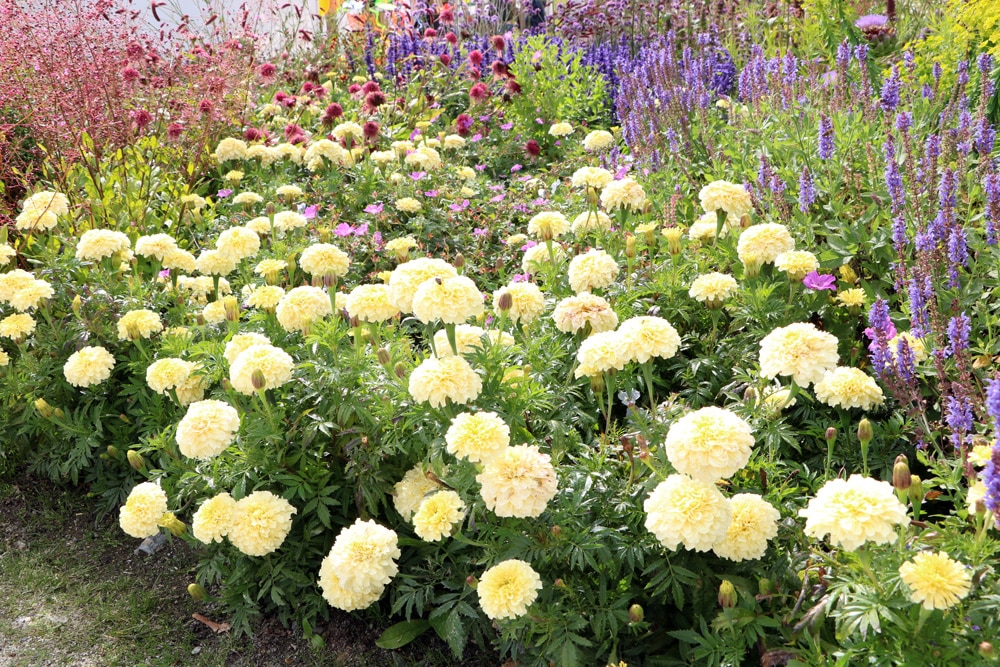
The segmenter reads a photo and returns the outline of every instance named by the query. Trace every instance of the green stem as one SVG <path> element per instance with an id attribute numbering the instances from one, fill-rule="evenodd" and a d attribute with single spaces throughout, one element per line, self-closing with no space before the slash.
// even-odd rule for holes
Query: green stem
<path id="1" fill-rule="evenodd" d="M 655 401 L 653 378 L 652 371 L 652 360 L 649 360 L 641 364 L 649 399 L 649 410 L 654 422 L 657 415 L 658 407 Z"/>

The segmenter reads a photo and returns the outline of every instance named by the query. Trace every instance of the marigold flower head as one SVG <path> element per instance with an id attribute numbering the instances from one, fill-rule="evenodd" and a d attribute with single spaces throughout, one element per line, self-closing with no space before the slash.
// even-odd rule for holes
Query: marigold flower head
<path id="1" fill-rule="evenodd" d="M 283 385 L 291 380 L 294 367 L 294 360 L 283 349 L 267 344 L 250 345 L 238 355 L 232 363 L 230 369 L 230 380 L 234 389 L 246 395 L 252 395 L 256 393 L 257 389 L 254 385 L 253 377 L 258 370 L 264 378 L 264 386 L 260 389 L 273 389 Z"/>
<path id="2" fill-rule="evenodd" d="M 22 313 L 17 313 L 8 316 L 0 321 L 0 337 L 8 338 L 16 341 L 21 340 L 32 333 L 36 327 L 36 322 L 30 315 Z"/>
<path id="3" fill-rule="evenodd" d="M 418 402 L 428 401 L 432 407 L 438 408 L 444 406 L 448 400 L 460 405 L 476 399 L 482 390 L 482 380 L 462 356 L 453 356 L 441 358 L 432 356 L 426 359 L 411 372 L 408 385 L 410 395 Z"/>
<path id="4" fill-rule="evenodd" d="M 956 605 L 967 596 L 971 588 L 971 575 L 969 569 L 959 561 L 951 559 L 947 553 L 920 552 L 911 560 L 901 565 L 899 569 L 900 578 L 910 591 L 909 597 L 912 602 L 919 603 L 927 610 L 941 609 L 946 610 Z"/>
<path id="5" fill-rule="evenodd" d="M 615 331 L 602 331 L 591 335 L 582 342 L 577 353 L 577 366 L 575 370 L 575 378 L 599 376 L 613 370 L 622 370 L 629 359 L 626 341 L 620 333 Z"/>
<path id="6" fill-rule="evenodd" d="M 459 495 L 451 490 L 441 490 L 424 499 L 413 517 L 413 523 L 415 532 L 420 538 L 430 542 L 439 541 L 445 537 L 450 536 L 463 517 L 465 506 Z"/>
<path id="7" fill-rule="evenodd" d="M 167 234 L 162 233 L 152 235 L 142 236 L 137 239 L 135 246 L 135 254 L 142 257 L 146 257 L 154 259 L 162 263 L 166 255 L 177 249 L 177 242 L 173 237 Z"/>
<path id="8" fill-rule="evenodd" d="M 498 306 L 503 294 L 509 294 L 511 304 L 505 315 L 514 323 L 530 324 L 534 321 L 544 312 L 545 306 L 544 296 L 536 283 L 527 282 L 515 282 L 500 288 L 493 293 L 494 310 L 499 316 L 500 312 Z"/>
<path id="9" fill-rule="evenodd" d="M 222 232 L 216 242 L 216 247 L 223 255 L 234 259 L 238 262 L 257 254 L 260 249 L 260 239 L 257 233 L 245 227 L 233 227 Z"/>
<path id="10" fill-rule="evenodd" d="M 166 394 L 170 389 L 174 389 L 186 382 L 197 367 L 195 363 L 176 358 L 164 358 L 154 362 L 147 367 L 146 377 L 147 383 L 153 391 L 159 394 Z"/>
<path id="11" fill-rule="evenodd" d="M 843 290 L 838 293 L 836 298 L 837 302 L 846 307 L 851 308 L 862 308 L 866 304 L 867 298 L 865 291 L 860 288 L 851 288 Z"/>
<path id="12" fill-rule="evenodd" d="M 550 136 L 559 137 L 568 136 L 574 132 L 572 125 L 566 122 L 558 122 L 550 126 L 548 133 Z"/>
<path id="13" fill-rule="evenodd" d="M 15 269 L 5 273 L 0 273 L 0 301 L 9 303 L 15 294 L 25 288 L 33 284 L 35 279 L 32 273 L 19 269 Z"/>
<path id="14" fill-rule="evenodd" d="M 569 221 L 562 212 L 550 211 L 543 211 L 535 215 L 529 220 L 527 228 L 528 233 L 544 240 L 549 240 L 560 237 L 568 231 L 570 227 Z"/>
<path id="15" fill-rule="evenodd" d="M 85 347 L 71 355 L 65 364 L 63 370 L 67 381 L 72 385 L 78 387 L 88 387 L 102 382 L 108 379 L 115 364 L 115 358 L 104 348 L 100 346 Z"/>
<path id="16" fill-rule="evenodd" d="M 668 431 L 664 446 L 668 459 L 677 471 L 705 483 L 713 483 L 720 479 L 729 478 L 747 464 L 755 441 L 749 424 L 732 411 L 711 406 L 688 413 L 673 423 Z"/>
<path id="17" fill-rule="evenodd" d="M 613 283 L 619 272 L 619 268 L 615 260 L 603 250 L 592 249 L 587 252 L 572 259 L 569 266 L 568 274 L 570 285 L 577 293 L 586 292 L 607 287 Z"/>
<path id="18" fill-rule="evenodd" d="M 714 308 L 718 308 L 737 291 L 739 286 L 736 280 L 730 275 L 717 272 L 699 275 L 692 283 L 689 294 L 692 298 Z"/>
<path id="19" fill-rule="evenodd" d="M 590 331 L 595 333 L 600 332 L 610 331 L 616 328 L 618 324 L 618 317 L 607 301 L 602 297 L 587 293 L 583 293 L 573 297 L 569 297 L 559 302 L 554 309 L 552 316 L 557 329 L 566 333 L 577 333 L 589 325 Z"/>
<path id="20" fill-rule="evenodd" d="M 159 315 L 147 309 L 140 309 L 127 312 L 118 320 L 117 327 L 119 340 L 134 340 L 138 338 L 149 339 L 153 334 L 161 332 L 163 328 Z"/>
<path id="21" fill-rule="evenodd" d="M 510 559 L 497 564 L 484 572 L 478 583 L 477 592 L 483 612 L 492 620 L 502 620 L 525 615 L 529 606 L 535 601 L 542 584 L 540 577 L 527 562 L 516 559 Z"/>
<path id="22" fill-rule="evenodd" d="M 262 556 L 279 549 L 291 529 L 292 523 L 291 516 L 298 511 L 286 500 L 268 491 L 256 491 L 236 502 L 233 512 L 233 519 L 228 532 L 228 536 L 233 545 L 243 553 L 250 556 Z"/>
<path id="23" fill-rule="evenodd" d="M 193 535 L 204 544 L 209 544 L 213 542 L 221 542 L 228 533 L 235 517 L 236 502 L 229 493 L 221 493 L 203 502 L 194 515 L 192 522 Z"/>
<path id="24" fill-rule="evenodd" d="M 794 323 L 774 330 L 760 342 L 760 364 L 762 376 L 773 378 L 779 375 L 790 376 L 799 386 L 806 387 L 821 380 L 826 372 L 835 368 L 839 359 L 837 338 L 831 334 L 818 330 L 812 323 Z"/>
<path id="25" fill-rule="evenodd" d="M 465 276 L 448 276 L 424 280 L 413 295 L 412 306 L 413 313 L 421 322 L 428 323 L 438 320 L 445 324 L 458 324 L 482 314 L 484 310 L 483 296 L 471 279 Z"/>
<path id="26" fill-rule="evenodd" d="M 44 280 L 33 280 L 22 288 L 13 293 L 9 300 L 10 305 L 17 311 L 22 312 L 36 308 L 49 299 L 54 295 L 54 291 L 50 284 Z"/>
<path id="27" fill-rule="evenodd" d="M 500 416 L 493 412 L 459 413 L 452 421 L 445 435 L 448 452 L 460 458 L 465 458 L 474 463 L 486 462 L 503 453 L 510 444 L 510 429 Z"/>
<path id="28" fill-rule="evenodd" d="M 153 536 L 159 532 L 159 522 L 167 510 L 167 498 L 160 486 L 152 482 L 144 482 L 135 486 L 130 493 L 124 506 L 120 508 L 119 524 L 123 531 L 130 536 L 141 539 Z"/>
<path id="29" fill-rule="evenodd" d="M 206 460 L 219 455 L 234 441 L 240 428 L 240 420 L 238 412 L 230 404 L 216 400 L 202 400 L 189 405 L 187 412 L 178 424 L 176 431 L 176 439 L 181 453 L 186 457 Z"/>
<path id="30" fill-rule="evenodd" d="M 721 180 L 716 180 L 706 185 L 699 191 L 699 199 L 703 209 L 707 213 L 714 213 L 719 210 L 723 210 L 731 217 L 738 219 L 749 213 L 752 207 L 752 200 L 750 195 L 742 184 L 736 184 Z"/>
<path id="31" fill-rule="evenodd" d="M 92 229 L 83 233 L 78 241 L 75 255 L 78 260 L 96 262 L 113 255 L 131 249 L 131 242 L 125 234 L 115 231 L 103 229 Z"/>
<path id="32" fill-rule="evenodd" d="M 397 315 L 400 311 L 392 302 L 390 298 L 390 290 L 387 285 L 379 284 L 367 284 L 356 286 L 346 297 L 346 308 L 351 318 L 356 317 L 361 321 L 376 323 L 385 321 Z"/>
<path id="33" fill-rule="evenodd" d="M 275 310 L 280 301 L 285 295 L 285 291 L 282 287 L 275 285 L 262 285 L 253 288 L 247 296 L 246 303 L 249 307 L 271 311 Z"/>
<path id="34" fill-rule="evenodd" d="M 238 261 L 234 255 L 220 249 L 208 249 L 202 251 L 198 256 L 195 262 L 195 267 L 197 271 L 207 276 L 223 276 L 233 272 L 236 268 Z"/>
<path id="35" fill-rule="evenodd" d="M 412 313 L 414 297 L 419 287 L 426 281 L 433 278 L 442 278 L 454 277 L 458 275 L 457 271 L 454 266 L 443 260 L 434 258 L 419 258 L 400 264 L 391 272 L 388 284 L 390 292 L 390 301 L 403 313 Z"/>
<path id="36" fill-rule="evenodd" d="M 785 226 L 777 223 L 765 223 L 751 226 L 742 231 L 737 244 L 737 253 L 739 258 L 744 264 L 753 263 L 764 264 L 774 262 L 779 255 L 794 250 L 795 242 Z"/>
<path id="37" fill-rule="evenodd" d="M 560 263 L 564 261 L 566 256 L 565 252 L 559 245 L 553 245 L 551 257 L 546 244 L 539 244 L 531 247 L 525 250 L 522 260 L 522 270 L 526 273 L 536 273 L 542 270 L 542 266 L 551 262 L 553 256 L 556 263 Z"/>
<path id="38" fill-rule="evenodd" d="M 319 243 L 307 247 L 302 253 L 299 260 L 299 264 L 306 273 L 315 276 L 333 276 L 342 277 L 347 273 L 350 263 L 348 255 L 333 244 Z"/>
<path id="39" fill-rule="evenodd" d="M 481 486 L 481 495 L 487 507 L 500 517 L 532 518 L 541 515 L 557 491 L 557 477 L 548 454 L 541 453 L 538 446 L 521 445 L 507 447 L 498 455 L 486 460 L 482 472 L 475 477 Z"/>
<path id="40" fill-rule="evenodd" d="M 472 353 L 483 348 L 483 339 L 488 333 L 482 328 L 475 325 L 460 324 L 455 327 L 455 336 L 457 352 L 460 356 Z M 436 356 L 440 358 L 451 356 L 455 354 L 447 337 L 447 331 L 443 329 L 435 332 L 433 339 Z M 503 332 L 510 339 L 509 343 L 514 344 L 511 336 Z M 502 343 L 508 343 L 505 339 Z"/>
<path id="41" fill-rule="evenodd" d="M 329 553 L 321 564 L 319 581 L 324 597 L 332 606 L 345 610 L 364 608 L 379 598 L 385 587 L 398 572 L 395 560 L 400 557 L 397 533 L 370 520 L 366 522 L 358 518 L 353 525 L 342 530 L 336 539 Z"/>
<path id="42" fill-rule="evenodd" d="M 301 286 L 289 290 L 281 299 L 276 308 L 276 314 L 278 321 L 285 330 L 291 332 L 307 332 L 314 322 L 332 314 L 332 306 L 328 294 L 320 288 L 309 286 Z"/>
<path id="43" fill-rule="evenodd" d="M 776 267 L 781 271 L 785 272 L 790 280 L 800 281 L 808 274 L 819 269 L 819 262 L 816 256 L 812 252 L 791 250 L 783 253 L 777 256 L 774 261 Z"/>
<path id="44" fill-rule="evenodd" d="M 807 519 L 804 533 L 819 540 L 828 535 L 832 544 L 837 545 L 848 551 L 854 551 L 867 541 L 883 544 L 896 540 L 896 526 L 908 526 L 910 521 L 905 507 L 897 498 L 891 484 L 858 475 L 852 475 L 848 480 L 834 479 L 826 482 L 809 502 L 807 507 L 799 511 L 799 515 Z"/>
<path id="45" fill-rule="evenodd" d="M 247 158 L 247 144 L 242 140 L 230 137 L 221 140 L 215 149 L 214 156 L 217 162 L 221 164 L 233 160 L 241 160 Z"/>
<path id="46" fill-rule="evenodd" d="M 827 371 L 821 380 L 815 384 L 814 390 L 818 400 L 832 407 L 840 407 L 845 409 L 857 407 L 867 411 L 882 404 L 884 396 L 881 389 L 873 378 L 857 368 L 839 366 L 831 371 Z"/>
<path id="47" fill-rule="evenodd" d="M 582 234 L 592 230 L 609 231 L 612 226 L 612 221 L 610 217 L 602 211 L 585 211 L 574 218 L 571 228 L 574 234 Z"/>
<path id="48" fill-rule="evenodd" d="M 587 166 L 576 170 L 572 176 L 571 181 L 572 186 L 577 187 L 585 187 L 601 189 L 614 180 L 613 175 L 605 168 Z"/>
<path id="49" fill-rule="evenodd" d="M 672 358 L 680 347 L 680 338 L 674 327 L 664 318 L 652 316 L 637 316 L 623 322 L 617 332 L 624 346 L 624 352 L 628 360 L 640 363 L 644 363 L 655 357 L 660 358 Z"/>
<path id="50" fill-rule="evenodd" d="M 392 496 L 394 506 L 404 520 L 409 521 L 427 495 L 441 488 L 440 486 L 428 477 L 422 465 L 418 465 L 406 472 L 401 480 L 394 485 Z"/>
<path id="51" fill-rule="evenodd" d="M 642 186 L 629 176 L 618 180 L 612 181 L 605 186 L 601 193 L 600 200 L 604 209 L 609 212 L 621 209 L 627 209 L 633 212 L 641 212 L 649 202 Z"/>
<path id="52" fill-rule="evenodd" d="M 724 538 L 733 518 L 730 501 L 725 498 L 713 484 L 703 482 L 682 474 L 675 474 L 660 483 L 644 502 L 644 509 L 647 515 L 645 525 L 667 549 L 676 550 L 680 544 L 694 551 L 708 551 Z"/>
<path id="53" fill-rule="evenodd" d="M 273 226 L 277 233 L 286 233 L 294 229 L 301 228 L 307 226 L 308 220 L 301 214 L 295 211 L 286 211 L 276 212 L 273 217 Z"/>
<path id="54" fill-rule="evenodd" d="M 761 558 L 767 550 L 768 541 L 777 536 L 777 522 L 780 518 L 780 513 L 771 504 L 754 494 L 738 494 L 729 499 L 732 513 L 732 520 L 723 539 L 713 546 L 713 551 L 719 556 L 736 562 Z"/>
<path id="55" fill-rule="evenodd" d="M 611 148 L 615 142 L 614 136 L 609 132 L 605 130 L 594 130 L 587 134 L 583 141 L 583 149 L 589 152 L 602 152 Z"/>

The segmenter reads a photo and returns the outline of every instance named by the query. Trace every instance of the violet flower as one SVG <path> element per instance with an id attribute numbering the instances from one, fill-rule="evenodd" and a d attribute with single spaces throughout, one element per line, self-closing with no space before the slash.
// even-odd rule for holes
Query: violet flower
<path id="1" fill-rule="evenodd" d="M 827 274 L 819 274 L 816 270 L 803 277 L 803 285 L 808 288 L 816 291 L 825 290 L 836 291 L 836 276 Z"/>

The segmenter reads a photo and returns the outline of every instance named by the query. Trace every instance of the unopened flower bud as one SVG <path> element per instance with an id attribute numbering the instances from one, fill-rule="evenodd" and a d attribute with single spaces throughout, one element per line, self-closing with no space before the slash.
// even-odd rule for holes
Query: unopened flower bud
<path id="1" fill-rule="evenodd" d="M 826 442 L 830 443 L 836 440 L 837 436 L 837 429 L 831 426 L 826 429 L 825 436 Z"/>
<path id="2" fill-rule="evenodd" d="M 256 391 L 260 391 L 265 389 L 267 384 L 266 378 L 261 369 L 255 369 L 251 375 L 251 381 L 253 386 Z"/>
<path id="3" fill-rule="evenodd" d="M 380 364 L 384 366 L 388 366 L 391 361 L 391 357 L 390 353 L 388 349 L 384 347 L 381 347 L 377 350 L 376 355 Z"/>
<path id="4" fill-rule="evenodd" d="M 331 235 L 332 233 L 329 227 L 321 227 L 317 230 L 319 238 L 322 243 L 328 243 L 332 237 Z"/>
<path id="5" fill-rule="evenodd" d="M 137 451 L 131 449 L 126 452 L 126 457 L 130 465 L 137 471 L 144 471 L 146 465 L 144 459 Z"/>
<path id="6" fill-rule="evenodd" d="M 202 585 L 195 583 L 191 583 L 187 588 L 188 593 L 190 594 L 192 598 L 198 601 L 204 601 L 207 597 L 207 592 Z"/>
<path id="7" fill-rule="evenodd" d="M 979 653 L 982 657 L 992 659 L 995 655 L 995 651 L 992 643 L 985 641 L 980 642 L 977 648 Z"/>
<path id="8" fill-rule="evenodd" d="M 496 307 L 499 311 L 504 312 L 509 311 L 513 305 L 513 298 L 510 292 L 506 290 L 503 290 L 497 299 Z"/>
<path id="9" fill-rule="evenodd" d="M 849 284 L 855 284 L 858 280 L 857 274 L 849 264 L 844 264 L 839 269 L 840 279 Z"/>
<path id="10" fill-rule="evenodd" d="M 772 595 L 774 592 L 774 584 L 771 579 L 765 578 L 760 578 L 758 582 L 758 590 L 760 595 L 765 596 Z"/>
<path id="11" fill-rule="evenodd" d="M 666 239 L 669 253 L 672 255 L 677 255 L 682 252 L 681 241 L 684 232 L 683 228 L 677 227 L 670 227 L 662 230 L 662 236 Z"/>
<path id="12" fill-rule="evenodd" d="M 272 217 L 277 211 L 277 207 L 273 202 L 269 202 L 265 207 L 264 212 L 268 217 Z"/>
<path id="13" fill-rule="evenodd" d="M 182 535 L 186 532 L 186 525 L 178 519 L 172 512 L 165 512 L 158 522 L 158 525 L 167 529 L 173 536 L 178 537 Z"/>
<path id="14" fill-rule="evenodd" d="M 478 579 L 473 575 L 469 575 L 466 579 L 466 584 L 475 590 L 478 586 Z"/>
<path id="15" fill-rule="evenodd" d="M 289 274 L 292 275 L 295 271 L 297 266 L 296 257 L 296 253 L 293 252 L 287 257 L 286 262 Z"/>
<path id="16" fill-rule="evenodd" d="M 568 588 L 563 579 L 559 578 L 558 578 L 553 582 L 553 586 L 557 588 L 563 589 L 567 589 Z"/>
<path id="17" fill-rule="evenodd" d="M 457 269 L 462 269 L 465 265 L 466 261 L 464 256 L 462 253 L 458 253 L 455 258 L 453 262 L 453 266 Z"/>
<path id="18" fill-rule="evenodd" d="M 349 326 L 352 328 L 358 328 L 360 325 L 360 319 L 356 316 L 351 316 L 349 319 Z"/>
<path id="19" fill-rule="evenodd" d="M 867 418 L 863 418 L 858 425 L 857 435 L 859 440 L 863 445 L 867 445 L 873 438 L 873 432 L 871 423 Z"/>
<path id="20" fill-rule="evenodd" d="M 747 386 L 744 391 L 743 398 L 744 402 L 749 406 L 752 407 L 756 404 L 759 397 L 757 390 L 751 386 Z"/>
<path id="21" fill-rule="evenodd" d="M 604 390 L 605 385 L 603 375 L 594 375 L 590 377 L 590 382 L 591 388 L 593 392 L 596 396 L 600 396 Z"/>
<path id="22" fill-rule="evenodd" d="M 895 460 L 893 468 L 892 479 L 893 486 L 900 491 L 905 491 L 912 485 L 912 478 L 907 459 L 906 454 L 900 454 Z"/>
<path id="23" fill-rule="evenodd" d="M 46 402 L 44 398 L 38 398 L 34 403 L 35 408 L 42 417 L 47 419 L 52 417 L 54 411 L 51 405 Z"/>
<path id="24" fill-rule="evenodd" d="M 731 581 L 724 578 L 720 585 L 718 595 L 718 601 L 720 606 L 725 609 L 732 608 L 738 603 L 738 595 L 736 590 Z"/>
<path id="25" fill-rule="evenodd" d="M 82 300 L 80 295 L 75 295 L 72 304 L 72 310 L 74 314 L 79 318 L 82 306 Z"/>
<path id="26" fill-rule="evenodd" d="M 626 241 L 625 254 L 627 258 L 631 259 L 636 257 L 637 253 L 636 244 L 636 238 L 630 234 L 626 236 Z"/>
<path id="27" fill-rule="evenodd" d="M 109 445 L 107 448 L 107 452 L 110 457 L 115 458 L 119 458 L 121 452 L 113 445 Z"/>
<path id="28" fill-rule="evenodd" d="M 912 505 L 916 505 L 922 502 L 924 497 L 924 491 L 922 482 L 917 475 L 911 475 L 911 484 L 907 490 L 908 496 Z"/>
<path id="29" fill-rule="evenodd" d="M 402 379 L 406 376 L 407 370 L 405 365 L 401 362 L 397 362 L 394 368 L 394 372 L 398 379 Z"/>
<path id="30" fill-rule="evenodd" d="M 225 317 L 227 321 L 232 322 L 238 321 L 240 316 L 240 310 L 237 298 L 233 296 L 228 296 L 223 299 L 223 304 L 225 312 Z"/>
<path id="31" fill-rule="evenodd" d="M 224 390 L 228 392 L 232 387 L 231 381 L 230 381 L 228 377 L 225 377 L 221 379 L 221 384 Z"/>
<path id="32" fill-rule="evenodd" d="M 743 263 L 744 265 L 744 275 L 749 278 L 754 278 L 759 275 L 761 267 L 761 262 L 755 257 L 747 257 Z"/>
<path id="33" fill-rule="evenodd" d="M 60 419 L 64 417 L 65 415 L 64 411 L 60 408 L 54 408 L 53 413 L 55 417 Z"/>
<path id="34" fill-rule="evenodd" d="M 629 608 L 629 616 L 630 622 L 634 624 L 641 623 L 644 619 L 644 610 L 642 606 L 638 604 L 632 604 Z"/>
<path id="35" fill-rule="evenodd" d="M 562 528 L 558 525 L 553 525 L 550 530 L 551 533 L 553 537 L 558 538 L 561 534 Z"/>

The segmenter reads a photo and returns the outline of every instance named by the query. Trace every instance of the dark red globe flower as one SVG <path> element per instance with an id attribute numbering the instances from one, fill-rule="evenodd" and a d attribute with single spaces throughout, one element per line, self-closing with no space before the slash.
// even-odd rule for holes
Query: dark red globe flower
<path id="1" fill-rule="evenodd" d="M 167 126 L 167 138 L 170 140 L 176 140 L 180 138 L 183 133 L 183 126 L 179 123 L 174 122 Z"/>
<path id="2" fill-rule="evenodd" d="M 432 38 L 437 37 L 437 30 L 433 28 L 427 28 L 424 32 L 424 37 L 427 38 Z"/>
<path id="3" fill-rule="evenodd" d="M 269 79 L 274 77 L 277 71 L 277 69 L 275 65 L 271 63 L 265 63 L 260 66 L 259 70 L 260 76 L 266 79 Z"/>
<path id="4" fill-rule="evenodd" d="M 451 56 L 446 53 L 440 55 L 439 58 L 440 62 L 445 66 L 449 66 L 451 61 Z"/>
<path id="5" fill-rule="evenodd" d="M 449 44 L 454 45 L 458 44 L 458 39 L 457 35 L 453 32 L 450 31 L 445 34 L 445 39 Z"/>
<path id="6" fill-rule="evenodd" d="M 505 38 L 501 35 L 495 35 L 490 38 L 490 42 L 492 46 L 497 52 L 502 53 L 504 52 L 506 44 Z"/>
<path id="7" fill-rule="evenodd" d="M 474 67 L 480 67 L 484 59 L 483 55 L 479 50 L 474 50 L 469 52 L 468 57 L 469 63 Z"/>
<path id="8" fill-rule="evenodd" d="M 379 135 L 380 127 L 378 123 L 373 121 L 368 121 L 363 124 L 362 128 L 363 134 L 366 139 L 371 140 L 375 138 Z"/>
<path id="9" fill-rule="evenodd" d="M 533 140 L 529 140 L 524 146 L 525 152 L 529 155 L 533 157 L 538 156 L 541 152 L 541 148 L 537 141 Z"/>
<path id="10" fill-rule="evenodd" d="M 475 103 L 483 102 L 489 98 L 491 93 L 489 89 L 485 84 L 480 82 L 473 85 L 469 92 L 470 97 Z"/>

